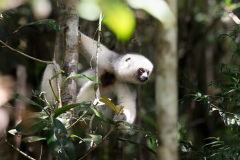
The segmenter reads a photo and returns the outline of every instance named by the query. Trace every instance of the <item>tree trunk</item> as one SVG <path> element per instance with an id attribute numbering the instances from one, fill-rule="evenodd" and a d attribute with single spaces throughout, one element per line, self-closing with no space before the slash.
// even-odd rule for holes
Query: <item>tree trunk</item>
<path id="1" fill-rule="evenodd" d="M 79 18 L 76 11 L 76 5 L 78 1 L 79 0 L 67 0 L 65 4 L 66 8 L 66 22 L 64 27 L 65 49 L 65 54 L 64 58 L 63 69 L 65 72 L 64 76 L 68 77 L 68 76 L 77 74 L 78 68 L 78 64 L 79 44 L 78 39 L 79 33 L 78 28 L 79 22 Z M 72 79 L 68 79 L 63 88 L 62 95 L 62 99 L 63 105 L 70 104 L 74 103 L 76 99 L 77 89 L 76 78 Z"/>
<path id="2" fill-rule="evenodd" d="M 178 95 L 177 86 L 177 23 L 173 26 L 167 28 L 159 22 L 159 31 L 158 35 L 159 35 L 158 39 L 156 71 L 156 90 L 157 122 L 158 141 L 157 156 L 158 160 L 178 160 L 178 156 L 177 119 L 178 121 L 177 114 L 178 101 L 177 99 Z M 169 0 L 167 1 L 176 18 L 177 16 L 177 0 Z"/>

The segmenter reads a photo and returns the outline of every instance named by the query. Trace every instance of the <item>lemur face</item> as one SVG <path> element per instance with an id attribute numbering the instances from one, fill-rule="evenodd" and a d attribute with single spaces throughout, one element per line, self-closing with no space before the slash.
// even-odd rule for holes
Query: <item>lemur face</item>
<path id="1" fill-rule="evenodd" d="M 120 63 L 119 64 L 117 70 L 118 75 L 122 75 L 120 76 L 123 81 L 124 81 L 136 84 L 143 83 L 147 81 L 148 80 L 153 68 L 153 66 L 151 62 L 148 59 L 141 55 L 133 54 L 126 54 L 128 55 L 123 56 Z"/>

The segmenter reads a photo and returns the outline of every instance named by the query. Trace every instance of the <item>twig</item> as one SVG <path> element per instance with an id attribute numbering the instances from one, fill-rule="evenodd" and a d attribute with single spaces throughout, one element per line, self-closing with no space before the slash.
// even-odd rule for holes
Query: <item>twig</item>
<path id="1" fill-rule="evenodd" d="M 5 46 L 11 50 L 16 52 L 31 59 L 42 63 L 51 64 L 54 62 L 50 61 L 46 61 L 35 58 L 30 56 L 26 54 L 11 47 L 2 41 L 0 39 L 0 43 L 1 43 Z"/>
<path id="2" fill-rule="evenodd" d="M 211 103 L 210 104 L 210 105 L 213 109 L 214 107 L 216 111 L 217 110 L 222 112 L 224 111 L 222 109 L 215 105 Z M 234 113 L 228 112 L 224 112 L 225 113 L 233 115 L 236 115 Z"/>
<path id="3" fill-rule="evenodd" d="M 78 123 L 87 113 L 89 111 L 85 111 L 77 120 L 68 127 L 67 126 L 67 130 L 68 130 Z"/>
<path id="4" fill-rule="evenodd" d="M 103 138 L 101 142 L 97 144 L 93 147 L 89 149 L 85 155 L 78 160 L 83 160 L 85 158 L 94 150 L 105 141 L 106 141 L 106 140 L 111 133 L 112 135 L 112 132 L 114 132 L 118 126 L 118 124 L 117 124 L 113 126 L 110 130 Z"/>
<path id="5" fill-rule="evenodd" d="M 62 107 L 61 94 L 61 90 L 59 82 L 59 75 L 60 77 L 59 73 L 56 77 L 57 86 L 58 94 L 58 98 L 57 96 L 58 102 L 58 108 L 61 108 Z M 55 60 L 53 62 L 55 73 L 57 74 L 59 71 L 57 67 L 57 64 Z M 55 51 L 54 53 L 54 60 L 55 58 Z"/>
<path id="6" fill-rule="evenodd" d="M 8 139 L 5 139 L 5 142 L 14 149 L 21 154 L 31 160 L 37 160 L 32 157 L 28 155 L 13 145 L 6 140 Z"/>
<path id="7" fill-rule="evenodd" d="M 98 61 L 99 55 L 100 46 L 101 30 L 101 25 L 103 17 L 102 13 L 101 12 L 99 19 L 98 34 L 97 48 L 96 55 L 96 71 L 95 69 L 96 81 L 95 96 L 97 99 L 100 97 L 99 87 L 98 78 L 98 69 L 99 71 L 98 63 L 99 59 Z"/>
<path id="8" fill-rule="evenodd" d="M 237 24 L 240 24 L 240 19 L 234 14 L 230 8 L 225 5 L 222 6 L 225 11 L 228 12 L 228 16 Z"/>

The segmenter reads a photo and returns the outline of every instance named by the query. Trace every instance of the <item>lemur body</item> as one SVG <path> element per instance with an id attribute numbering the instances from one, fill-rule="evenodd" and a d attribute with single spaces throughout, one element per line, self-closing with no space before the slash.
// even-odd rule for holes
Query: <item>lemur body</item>
<path id="1" fill-rule="evenodd" d="M 119 119 L 124 120 L 130 123 L 133 123 L 136 117 L 136 92 L 133 85 L 136 84 L 140 84 L 146 82 L 153 69 L 153 65 L 148 59 L 141 55 L 137 54 L 129 54 L 121 55 L 109 50 L 105 46 L 101 44 L 100 46 L 98 63 L 99 69 L 99 77 L 101 81 L 100 88 L 100 94 L 102 97 L 117 98 L 117 106 L 124 106 L 123 113 L 121 116 L 114 116 L 114 120 Z M 96 65 L 96 60 L 97 42 L 90 38 L 82 34 L 81 33 L 80 52 L 93 67 L 97 66 Z M 80 89 L 79 93 L 78 93 L 76 102 L 78 103 L 92 101 L 95 99 L 94 82 L 83 79 L 78 79 L 78 85 Z M 110 108 L 104 106 L 100 106 L 100 110 L 107 118 L 112 118 L 113 114 Z M 82 73 L 88 76 L 95 76 L 95 68 L 86 71 Z M 44 91 L 48 90 L 46 84 L 46 80 L 50 77 L 44 77 L 42 82 L 42 86 L 41 90 Z M 53 65 L 49 65 L 45 71 L 44 75 L 49 75 L 49 73 L 54 71 L 46 71 L 53 69 Z M 47 97 L 48 101 L 54 98 L 52 97 Z"/>

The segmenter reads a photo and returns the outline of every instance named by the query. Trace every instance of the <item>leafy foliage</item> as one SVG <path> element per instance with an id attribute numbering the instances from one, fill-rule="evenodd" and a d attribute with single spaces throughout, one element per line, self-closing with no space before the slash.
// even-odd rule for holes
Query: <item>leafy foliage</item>
<path id="1" fill-rule="evenodd" d="M 200 148 L 196 147 L 189 141 L 181 139 L 179 148 L 182 159 L 233 159 L 239 159 L 240 145 L 239 147 L 240 133 L 240 80 L 240 73 L 239 66 L 232 66 L 222 63 L 217 68 L 219 72 L 219 78 L 214 81 L 209 82 L 208 86 L 213 88 L 211 89 L 216 89 L 220 90 L 214 95 L 207 95 L 202 93 L 198 90 L 194 93 L 189 94 L 185 95 L 183 99 L 184 101 L 191 98 L 197 103 L 201 101 L 207 106 L 209 115 L 212 115 L 213 112 L 217 112 L 225 126 L 229 128 L 228 133 L 231 137 L 231 141 L 220 140 L 220 137 L 210 137 L 205 140 L 205 144 Z M 232 41 L 235 45 L 236 49 L 232 57 L 237 53 L 239 56 L 239 51 L 240 44 L 238 38 L 240 34 L 240 26 L 236 25 L 233 31 L 228 35 L 224 34 L 219 37 L 230 37 Z"/>
<path id="2" fill-rule="evenodd" d="M 44 107 L 34 101 L 27 98 L 18 94 L 13 95 L 14 98 L 22 100 L 27 103 L 41 108 L 41 112 L 32 113 L 30 116 L 23 120 L 13 129 L 9 130 L 10 134 L 15 136 L 18 135 L 22 135 L 27 136 L 22 139 L 23 142 L 28 143 L 35 143 L 41 141 L 45 141 L 47 145 L 53 156 L 60 160 L 72 160 L 76 159 L 76 147 L 74 143 L 77 139 L 81 145 L 87 147 L 86 153 L 83 157 L 89 154 L 94 149 L 103 142 L 107 140 L 108 136 L 115 131 L 118 130 L 124 129 L 125 132 L 129 130 L 143 134 L 150 139 L 152 144 L 156 144 L 156 140 L 155 133 L 153 133 L 146 131 L 142 128 L 132 124 L 125 123 L 125 124 L 121 121 L 113 121 L 105 117 L 98 109 L 101 100 L 104 104 L 108 106 L 112 109 L 118 114 L 122 112 L 123 107 L 118 108 L 118 106 L 114 105 L 109 99 L 105 97 L 101 99 L 95 105 L 82 103 L 76 104 L 67 105 L 57 109 L 53 106 L 48 106 Z M 67 131 L 70 130 L 74 130 L 78 121 L 80 121 L 75 119 L 85 120 L 83 121 L 89 121 L 89 127 L 94 123 L 103 123 L 111 128 L 108 133 L 104 136 L 101 131 L 98 133 L 87 133 L 87 131 L 84 136 Z M 155 154 L 154 149 L 144 145 L 140 144 L 129 139 L 118 137 L 120 138 L 112 138 L 115 140 L 133 144 L 140 147 L 153 154 Z M 95 82 L 95 77 L 90 77 L 83 75 L 79 74 L 74 76 L 67 77 L 66 79 L 73 78 L 82 78 L 90 80 Z M 34 97 L 48 104 L 44 98 L 44 93 L 40 93 L 39 97 L 34 91 Z M 54 75 L 51 80 L 57 77 Z M 123 127 L 117 128 L 120 124 Z M 58 99 L 55 104 L 59 103 Z"/>
<path id="3" fill-rule="evenodd" d="M 115 34 L 119 39 L 125 41 L 129 39 L 133 32 L 135 25 L 135 18 L 133 13 L 131 9 L 121 1 L 103 0 L 82 0 L 84 1 L 80 1 L 77 7 L 77 9 L 79 16 L 85 19 L 91 20 L 95 20 L 99 18 L 101 11 L 104 15 L 103 19 L 103 23 L 107 25 Z"/>
<path id="4" fill-rule="evenodd" d="M 27 112 L 27 117 L 23 116 L 23 119 L 16 127 L 9 130 L 10 135 L 6 137 L 9 141 L 17 136 L 21 137 L 24 145 L 36 145 L 41 144 L 47 151 L 50 151 L 54 159 L 76 159 L 82 156 L 93 148 L 99 145 L 100 151 L 107 150 L 100 145 L 105 141 L 110 141 L 109 150 L 113 153 L 119 152 L 112 143 L 119 141 L 125 143 L 127 147 L 132 147 L 126 152 L 131 153 L 131 148 L 137 151 L 139 147 L 144 149 L 151 155 L 155 156 L 156 140 L 155 131 L 148 131 L 141 127 L 121 121 L 113 121 L 105 117 L 99 110 L 99 106 L 92 104 L 80 103 L 82 104 L 73 104 L 59 107 L 61 97 L 52 90 L 57 100 L 53 105 L 49 104 L 44 96 L 44 92 L 33 92 L 33 100 L 18 94 L 13 95 L 13 98 L 26 102 L 27 106 L 31 106 L 35 111 L 35 107 L 38 112 Z M 28 4 L 25 4 L 7 13 L 0 14 L 0 18 L 3 23 L 10 22 L 7 26 L 10 30 L 5 29 L 1 30 L 5 34 L 1 34 L 3 39 L 5 38 L 9 40 L 9 45 L 14 38 L 14 44 L 21 42 L 16 48 L 25 49 L 29 46 L 32 46 L 29 49 L 35 57 L 35 51 L 41 52 L 41 57 L 47 58 L 52 49 L 51 48 L 54 43 L 48 40 L 54 38 L 55 32 L 60 30 L 60 26 L 54 19 L 33 20 L 32 11 L 28 9 Z M 134 13 L 128 5 L 126 1 L 114 1 L 110 0 L 104 1 L 97 1 L 98 6 L 103 11 L 104 17 L 103 21 L 121 40 L 125 40 L 130 37 L 134 29 L 136 21 Z M 117 106 L 103 97 L 102 101 L 119 115 L 122 111 L 124 106 Z M 84 78 L 90 80 L 95 81 L 96 77 L 92 77 L 79 74 L 68 77 L 66 80 L 70 78 Z M 137 142 L 137 134 L 142 135 L 142 139 L 146 141 L 146 145 L 141 144 L 141 142 Z M 122 138 L 122 131 L 131 133 L 128 137 Z M 0 159 L 4 159 L 5 154 L 3 150 L 0 151 Z M 34 77 L 29 75 L 29 82 L 33 79 L 34 83 L 38 83 Z M 8 37 L 7 31 L 18 33 L 9 35 L 17 38 Z M 88 7 L 83 7 L 88 9 L 88 16 L 94 13 Z M 88 127 L 79 131 L 79 126 L 82 127 L 82 123 Z M 35 67 L 27 67 L 31 72 L 35 72 Z M 111 159 L 111 155 L 101 155 L 106 159 Z M 48 80 L 50 83 L 61 71 Z M 3 21 L 11 17 L 14 17 L 14 21 Z M 56 12 L 52 13 L 51 18 L 56 18 Z M 37 63 L 38 68 L 44 67 L 44 65 Z M 58 8 L 62 2 L 57 1 Z M 40 49 L 34 45 L 39 43 Z M 46 53 L 44 50 L 45 44 L 47 49 Z M 151 8 L 145 9 L 151 12 Z M 15 64 L 15 58 L 11 58 Z M 16 15 L 18 11 L 22 14 Z M 49 34 L 46 34 L 46 27 Z M 98 126 L 95 129 L 92 125 Z M 25 149 L 25 150 L 28 155 L 28 149 Z M 30 49 L 33 45 L 35 49 Z M 81 150 L 76 149 L 80 146 Z M 37 25 L 40 27 L 32 27 Z M 82 9 L 77 10 L 82 12 Z M 30 144 L 24 144 L 25 143 L 32 143 Z M 84 1 L 88 3 L 89 1 Z"/>
<path id="5" fill-rule="evenodd" d="M 97 20 L 101 12 L 103 13 L 103 23 L 111 29 L 114 33 L 120 40 L 125 41 L 129 39 L 132 34 L 135 27 L 136 21 L 134 14 L 128 5 L 135 9 L 141 9 L 145 11 L 163 23 L 166 27 L 170 27 L 176 23 L 176 18 L 173 14 L 171 10 L 166 2 L 162 0 L 147 0 L 149 1 L 141 0 L 127 0 L 127 6 L 124 1 L 102 0 L 82 0 L 77 4 L 77 9 L 79 16 L 85 19 L 90 20 Z"/>
<path id="6" fill-rule="evenodd" d="M 46 126 L 47 128 L 48 122 L 48 121 L 44 119 L 38 118 L 33 118 L 29 119 L 24 119 L 20 124 L 16 126 L 16 130 L 18 131 L 18 134 L 23 135 L 29 135 L 42 131 Z"/>

